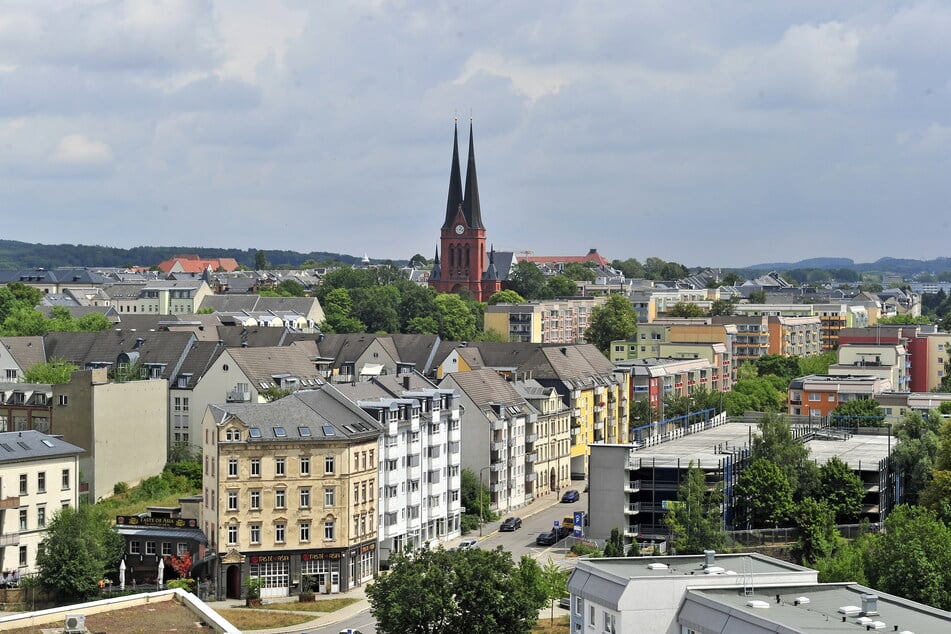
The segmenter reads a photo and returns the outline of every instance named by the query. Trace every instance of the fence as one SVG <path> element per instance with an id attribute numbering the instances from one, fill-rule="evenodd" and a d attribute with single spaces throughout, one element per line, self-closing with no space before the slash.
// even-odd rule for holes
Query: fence
<path id="1" fill-rule="evenodd" d="M 782 528 L 726 531 L 729 536 L 735 544 L 745 546 L 755 546 L 793 543 L 799 540 L 799 529 L 795 527 Z M 855 539 L 864 532 L 878 533 L 881 529 L 881 523 L 862 523 L 858 524 L 838 525 L 839 534 L 848 539 Z"/>

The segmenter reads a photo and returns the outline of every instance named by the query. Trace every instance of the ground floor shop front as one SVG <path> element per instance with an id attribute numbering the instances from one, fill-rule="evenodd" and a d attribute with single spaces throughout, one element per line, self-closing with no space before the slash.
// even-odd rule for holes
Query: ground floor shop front
<path id="1" fill-rule="evenodd" d="M 241 598 L 247 596 L 249 583 L 259 584 L 261 598 L 283 597 L 307 592 L 322 593 L 333 593 L 344 592 L 373 579 L 378 570 L 377 545 L 375 541 L 343 549 L 290 550 L 244 553 L 233 550 L 223 555 L 219 561 L 216 586 L 224 591 L 219 593 L 228 598 Z"/>

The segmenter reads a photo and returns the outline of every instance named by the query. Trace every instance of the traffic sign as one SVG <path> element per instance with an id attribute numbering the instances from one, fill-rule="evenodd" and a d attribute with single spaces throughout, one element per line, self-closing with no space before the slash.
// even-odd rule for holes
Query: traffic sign
<path id="1" fill-rule="evenodd" d="M 560 527 L 560 522 L 557 520 L 555 520 L 553 524 L 554 528 L 556 528 L 556 529 Z"/>

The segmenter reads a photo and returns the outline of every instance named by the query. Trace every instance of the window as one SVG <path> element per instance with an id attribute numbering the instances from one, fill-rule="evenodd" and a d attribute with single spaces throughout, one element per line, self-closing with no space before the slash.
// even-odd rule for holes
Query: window
<path id="1" fill-rule="evenodd" d="M 275 459 L 275 476 L 286 476 L 286 459 L 282 457 Z"/>
<path id="2" fill-rule="evenodd" d="M 333 474 L 335 471 L 335 460 L 334 456 L 325 456 L 325 474 Z"/>
<path id="3" fill-rule="evenodd" d="M 27 509 L 20 509 L 19 514 L 19 529 L 21 532 L 27 530 Z"/>
<path id="4" fill-rule="evenodd" d="M 595 627 L 596 611 L 594 605 L 589 605 L 589 612 L 588 627 L 593 629 Z"/>
<path id="5" fill-rule="evenodd" d="M 252 458 L 250 461 L 250 475 L 253 477 L 260 477 L 261 473 L 261 462 L 259 458 Z"/>
<path id="6" fill-rule="evenodd" d="M 328 520 L 324 522 L 324 540 L 334 540 L 334 528 L 335 524 L 333 520 Z"/>
<path id="7" fill-rule="evenodd" d="M 44 528 L 46 525 L 46 512 L 45 507 L 39 506 L 37 509 L 37 524 L 38 528 Z"/>
<path id="8" fill-rule="evenodd" d="M 237 544 L 238 538 L 238 525 L 229 525 L 227 528 L 227 544 Z"/>
<path id="9" fill-rule="evenodd" d="M 822 399 L 820 394 L 810 394 L 809 397 L 809 401 L 812 402 L 818 402 Z"/>
<path id="10" fill-rule="evenodd" d="M 283 523 L 276 523 L 275 526 L 275 543 L 285 543 L 285 535 L 286 525 Z"/>
<path id="11" fill-rule="evenodd" d="M 326 487 L 324 490 L 324 507 L 333 507 L 335 504 L 335 489 L 331 487 Z"/>
<path id="12" fill-rule="evenodd" d="M 310 487 L 300 488 L 300 508 L 310 508 Z"/>
<path id="13" fill-rule="evenodd" d="M 310 474 L 310 457 L 300 457 L 300 465 L 299 467 L 300 475 L 305 476 Z"/>
<path id="14" fill-rule="evenodd" d="M 250 542 L 253 544 L 259 544 L 261 535 L 261 528 L 259 524 L 253 524 L 249 526 L 250 530 Z"/>
<path id="15" fill-rule="evenodd" d="M 45 472 L 39 472 L 37 475 L 37 483 L 38 493 L 45 493 L 46 489 L 46 477 Z"/>
<path id="16" fill-rule="evenodd" d="M 260 510 L 261 494 L 260 490 L 251 490 L 250 493 L 250 510 Z"/>
<path id="17" fill-rule="evenodd" d="M 163 557 L 172 555 L 172 547 L 171 542 L 162 542 L 162 555 Z"/>
<path id="18" fill-rule="evenodd" d="M 180 557 L 186 553 L 187 551 L 188 553 L 188 547 L 187 543 L 181 542 L 180 541 L 177 545 L 177 555 Z"/>
<path id="19" fill-rule="evenodd" d="M 830 393 L 827 397 L 828 402 L 834 402 L 835 400 L 835 395 Z"/>
<path id="20" fill-rule="evenodd" d="M 603 615 L 603 630 L 604 634 L 615 634 L 615 615 L 604 612 Z"/>
<path id="21" fill-rule="evenodd" d="M 228 477 L 238 477 L 238 462 L 237 458 L 228 458 Z"/>
<path id="22" fill-rule="evenodd" d="M 156 542 L 152 541 L 145 541 L 145 554 L 154 556 L 156 553 Z"/>
<path id="23" fill-rule="evenodd" d="M 27 495 L 28 489 L 28 478 L 27 474 L 20 474 L 19 479 L 19 493 L 22 497 L 22 495 Z"/>
<path id="24" fill-rule="evenodd" d="M 58 398 L 59 405 L 62 406 L 67 406 L 68 404 L 68 395 L 62 394 L 60 394 Z"/>
<path id="25" fill-rule="evenodd" d="M 238 491 L 233 491 L 229 490 L 227 493 L 227 511 L 238 511 Z"/>
<path id="26" fill-rule="evenodd" d="M 129 541 L 129 553 L 135 555 L 140 554 L 140 541 Z"/>
<path id="27" fill-rule="evenodd" d="M 24 567 L 28 565 L 28 547 L 24 545 L 19 547 L 19 566 Z"/>
<path id="28" fill-rule="evenodd" d="M 299 542 L 310 542 L 310 522 L 302 522 L 299 526 Z"/>
<path id="29" fill-rule="evenodd" d="M 583 600 L 581 596 L 575 596 L 575 614 L 579 616 L 583 616 Z"/>

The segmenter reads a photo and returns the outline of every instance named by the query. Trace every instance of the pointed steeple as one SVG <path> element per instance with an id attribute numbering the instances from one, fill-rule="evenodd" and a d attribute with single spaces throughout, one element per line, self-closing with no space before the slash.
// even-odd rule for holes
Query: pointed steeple
<path id="1" fill-rule="evenodd" d="M 435 250 L 434 263 L 429 279 L 432 280 L 441 280 L 441 268 L 439 258 L 438 244 Z"/>
<path id="2" fill-rule="evenodd" d="M 454 126 L 454 140 L 450 179 L 447 203 L 446 212 L 443 228 L 450 228 L 452 225 L 457 213 L 459 205 L 463 204 L 463 196 L 459 158 L 458 141 L 458 128 L 457 123 Z"/>
<path id="3" fill-rule="evenodd" d="M 482 222 L 475 163 L 473 131 L 472 121 L 470 120 L 468 159 L 465 190 L 463 204 L 463 210 L 470 228 L 477 229 L 485 229 Z"/>
<path id="4" fill-rule="evenodd" d="M 496 266 L 494 262 L 494 246 L 492 246 L 489 255 L 489 264 L 484 274 L 482 279 L 486 280 L 490 280 L 494 281 L 499 279 L 499 274 Z"/>

